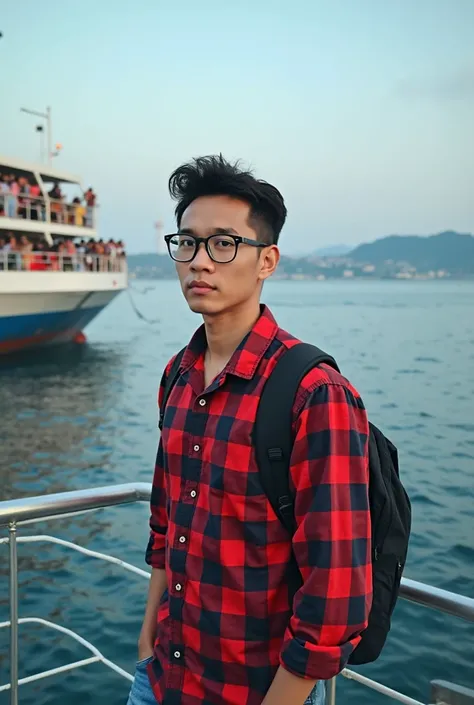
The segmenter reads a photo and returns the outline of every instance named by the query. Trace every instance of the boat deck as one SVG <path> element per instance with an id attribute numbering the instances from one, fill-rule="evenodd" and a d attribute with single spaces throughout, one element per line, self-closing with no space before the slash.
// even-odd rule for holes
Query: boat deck
<path id="1" fill-rule="evenodd" d="M 87 549 L 76 544 L 50 535 L 21 536 L 17 534 L 21 527 L 39 521 L 48 521 L 63 517 L 75 515 L 105 507 L 138 502 L 149 502 L 152 486 L 146 483 L 129 483 L 0 502 L 0 528 L 8 528 L 8 536 L 0 539 L 0 544 L 9 545 L 10 620 L 0 623 L 0 628 L 10 628 L 10 682 L 0 685 L 0 691 L 10 691 L 10 705 L 18 705 L 18 690 L 21 685 L 100 662 L 129 681 L 134 681 L 132 675 L 110 660 L 86 639 L 67 627 L 36 617 L 18 618 L 18 543 L 49 542 L 83 554 L 87 556 L 114 564 L 145 579 L 149 579 L 150 573 L 128 563 L 119 558 Z M 36 623 L 68 635 L 86 648 L 91 655 L 86 658 L 23 678 L 19 678 L 18 665 L 19 642 L 18 637 L 18 624 Z M 413 603 L 474 622 L 474 599 L 441 589 L 406 578 L 402 578 L 400 597 Z M 474 701 L 474 690 L 441 680 L 431 681 L 429 704 L 472 705 Z M 419 701 L 350 669 L 345 668 L 338 677 L 346 678 L 404 705 L 427 705 Z M 327 705 L 336 705 L 336 677 L 327 683 Z"/>

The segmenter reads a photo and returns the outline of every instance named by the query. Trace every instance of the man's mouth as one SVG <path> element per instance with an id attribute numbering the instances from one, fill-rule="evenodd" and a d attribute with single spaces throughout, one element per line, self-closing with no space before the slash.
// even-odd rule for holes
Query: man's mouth
<path id="1" fill-rule="evenodd" d="M 193 291 L 193 293 L 199 294 L 203 295 L 212 291 L 216 288 L 209 283 L 205 281 L 198 280 L 194 280 L 188 285 L 188 289 Z"/>

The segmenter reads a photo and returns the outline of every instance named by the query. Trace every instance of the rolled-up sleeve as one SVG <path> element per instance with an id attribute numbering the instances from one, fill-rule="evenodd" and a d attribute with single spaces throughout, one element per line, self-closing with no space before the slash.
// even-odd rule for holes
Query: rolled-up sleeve
<path id="1" fill-rule="evenodd" d="M 164 479 L 163 454 L 162 443 L 160 438 L 156 460 L 150 504 L 151 513 L 150 518 L 150 534 L 145 557 L 146 563 L 153 568 L 160 569 L 165 569 L 165 547 L 168 522 L 166 507 L 166 492 Z"/>
<path id="2" fill-rule="evenodd" d="M 368 420 L 363 403 L 356 391 L 342 384 L 323 383 L 310 392 L 298 417 L 295 440 L 290 465 L 291 478 L 295 488 L 295 512 L 297 528 L 293 538 L 294 555 L 303 578 L 302 586 L 295 595 L 292 615 L 285 634 L 280 656 L 281 666 L 299 677 L 314 679 L 330 679 L 344 668 L 350 655 L 359 642 L 361 632 L 367 627 L 372 598 L 371 534 L 368 482 Z"/>
<path id="3" fill-rule="evenodd" d="M 150 504 L 150 534 L 146 550 L 145 557 L 146 563 L 153 568 L 160 569 L 165 569 L 165 551 L 166 537 L 168 525 L 167 504 L 164 461 L 164 454 L 162 440 L 160 437 L 156 458 L 153 480 Z M 161 380 L 158 397 L 158 405 L 161 406 L 163 399 L 166 376 L 172 361 L 170 361 L 167 366 Z"/>

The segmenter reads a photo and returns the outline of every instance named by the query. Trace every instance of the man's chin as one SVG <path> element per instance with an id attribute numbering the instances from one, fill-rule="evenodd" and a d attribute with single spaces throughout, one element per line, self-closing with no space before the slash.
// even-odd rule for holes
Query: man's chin
<path id="1" fill-rule="evenodd" d="M 192 299 L 187 302 L 189 307 L 192 312 L 199 314 L 206 315 L 211 315 L 219 312 L 218 311 L 215 303 L 213 304 L 210 302 L 195 300 L 197 299 Z"/>

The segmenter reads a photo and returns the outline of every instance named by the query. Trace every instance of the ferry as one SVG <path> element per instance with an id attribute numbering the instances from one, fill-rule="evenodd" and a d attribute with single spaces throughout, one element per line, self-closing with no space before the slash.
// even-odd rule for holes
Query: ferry
<path id="1" fill-rule="evenodd" d="M 113 250 L 112 255 L 95 255 L 87 252 L 85 244 L 99 240 L 97 225 L 97 205 L 83 207 L 84 189 L 80 177 L 45 164 L 25 162 L 0 155 L 0 355 L 11 354 L 24 349 L 75 341 L 79 343 L 85 341 L 84 329 L 114 298 L 128 286 L 126 257 L 118 250 Z M 24 184 L 26 179 L 32 190 L 27 194 L 12 195 L 2 183 Z M 22 251 L 10 246 L 13 239 L 14 244 L 29 243 Z M 54 196 L 64 191 L 61 199 Z"/>

